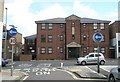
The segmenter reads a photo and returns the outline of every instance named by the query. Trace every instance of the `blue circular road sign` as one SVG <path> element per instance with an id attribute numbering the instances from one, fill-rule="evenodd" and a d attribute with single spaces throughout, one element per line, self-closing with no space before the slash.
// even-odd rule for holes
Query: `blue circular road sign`
<path id="1" fill-rule="evenodd" d="M 8 32 L 9 35 L 12 36 L 16 36 L 17 32 L 17 31 L 15 28 L 11 28 Z"/>
<path id="2" fill-rule="evenodd" d="M 93 36 L 93 40 L 96 42 L 101 42 L 103 39 L 103 35 L 100 33 L 95 33 Z"/>

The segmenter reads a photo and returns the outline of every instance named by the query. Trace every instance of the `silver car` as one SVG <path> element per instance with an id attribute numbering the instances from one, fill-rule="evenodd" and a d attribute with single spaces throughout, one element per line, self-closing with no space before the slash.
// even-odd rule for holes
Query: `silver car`
<path id="1" fill-rule="evenodd" d="M 120 67 L 115 68 L 111 69 L 109 74 L 108 75 L 108 82 L 120 82 Z"/>
<path id="2" fill-rule="evenodd" d="M 98 61 L 98 53 L 93 53 L 95 52 L 91 53 L 90 53 L 84 57 L 81 57 L 77 58 L 77 63 L 80 64 L 84 65 L 87 64 L 97 63 Z M 105 63 L 105 58 L 103 54 L 101 53 L 99 53 L 99 63 L 102 65 L 106 64 Z"/>

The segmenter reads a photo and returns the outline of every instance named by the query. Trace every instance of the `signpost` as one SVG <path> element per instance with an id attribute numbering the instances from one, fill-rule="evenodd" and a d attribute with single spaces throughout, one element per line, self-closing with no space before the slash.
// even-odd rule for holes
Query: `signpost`
<path id="1" fill-rule="evenodd" d="M 14 50 L 14 46 L 16 43 L 16 38 L 12 36 L 15 36 L 16 36 L 17 32 L 17 31 L 12 25 L 12 27 L 8 32 L 9 35 L 13 37 L 10 38 L 9 40 L 9 44 L 13 45 L 12 46 L 12 59 L 11 72 L 11 76 L 13 76 L 13 56 Z"/>
<path id="2" fill-rule="evenodd" d="M 103 35 L 101 33 L 97 32 L 98 33 L 94 33 L 93 38 L 93 40 L 97 43 L 98 49 L 98 59 L 97 64 L 98 62 L 98 68 L 97 72 L 100 73 L 100 69 L 99 56 L 99 44 L 103 39 Z"/>
<path id="3" fill-rule="evenodd" d="M 17 32 L 18 31 L 14 28 L 11 28 L 8 33 L 10 36 L 16 36 Z"/>

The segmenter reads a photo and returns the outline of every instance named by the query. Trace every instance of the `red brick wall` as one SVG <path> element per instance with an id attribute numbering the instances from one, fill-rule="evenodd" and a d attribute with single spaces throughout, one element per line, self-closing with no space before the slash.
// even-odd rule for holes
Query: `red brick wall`
<path id="1" fill-rule="evenodd" d="M 28 54 L 24 55 L 20 55 L 20 61 L 28 61 L 32 60 L 32 55 L 26 55 Z"/>
<path id="2" fill-rule="evenodd" d="M 65 23 L 63 28 L 60 28 L 60 24 L 53 24 L 53 29 L 51 30 L 48 29 L 48 24 L 46 24 L 46 29 L 45 30 L 41 30 L 41 24 L 38 24 L 37 27 L 38 27 L 37 30 L 38 30 L 37 35 L 37 49 L 36 47 L 37 53 L 37 59 L 64 59 L 65 56 L 64 53 L 60 53 L 60 52 L 59 48 L 62 47 L 64 47 L 64 41 L 60 41 L 60 35 L 64 35 L 64 31 Z M 46 42 L 45 43 L 41 43 L 41 35 L 46 35 Z M 45 47 L 46 49 L 46 53 L 45 54 L 41 54 L 40 49 L 41 47 Z M 48 35 L 52 35 L 53 39 L 53 42 L 51 43 L 48 42 Z M 53 53 L 52 54 L 48 54 L 48 47 L 52 47 L 53 49 Z"/>

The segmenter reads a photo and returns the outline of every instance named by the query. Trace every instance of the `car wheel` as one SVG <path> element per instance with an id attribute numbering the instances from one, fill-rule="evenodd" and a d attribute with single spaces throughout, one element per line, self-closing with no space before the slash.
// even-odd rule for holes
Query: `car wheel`
<path id="1" fill-rule="evenodd" d="M 100 64 L 103 65 L 105 64 L 105 61 L 101 60 L 103 61 L 100 61 Z"/>
<path id="2" fill-rule="evenodd" d="M 84 61 L 82 61 L 81 64 L 84 65 L 87 63 Z"/>
<path id="3" fill-rule="evenodd" d="M 113 75 L 110 75 L 109 80 L 109 82 L 115 82 L 115 79 Z"/>

